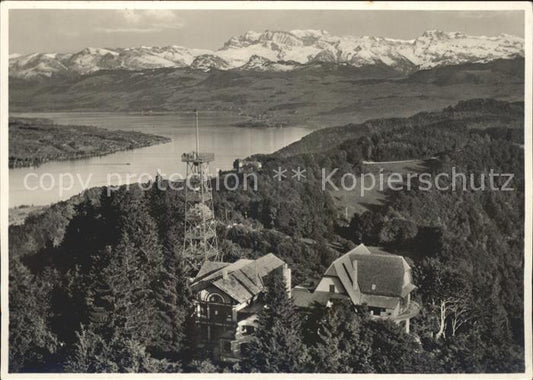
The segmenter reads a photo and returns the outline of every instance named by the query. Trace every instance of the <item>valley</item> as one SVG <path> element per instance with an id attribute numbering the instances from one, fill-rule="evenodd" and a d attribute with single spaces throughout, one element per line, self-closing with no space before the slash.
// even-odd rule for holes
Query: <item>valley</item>
<path id="1" fill-rule="evenodd" d="M 229 71 L 212 70 L 208 72 L 186 68 L 167 68 L 136 71 L 116 70 L 100 71 L 75 78 L 58 77 L 27 80 L 14 78 L 10 79 L 10 112 L 99 111 L 150 113 L 190 111 L 197 108 L 204 112 L 229 112 L 240 118 L 239 126 L 260 127 L 293 125 L 317 128 L 364 122 L 369 119 L 393 117 L 406 117 L 421 111 L 434 111 L 467 99 L 488 97 L 508 101 L 522 101 L 524 86 L 522 81 L 524 66 L 522 57 L 511 60 L 499 60 L 486 63 L 470 63 L 431 69 L 406 76 L 383 66 L 374 66 L 358 68 L 326 64 L 321 64 L 294 71 L 283 72 Z"/>

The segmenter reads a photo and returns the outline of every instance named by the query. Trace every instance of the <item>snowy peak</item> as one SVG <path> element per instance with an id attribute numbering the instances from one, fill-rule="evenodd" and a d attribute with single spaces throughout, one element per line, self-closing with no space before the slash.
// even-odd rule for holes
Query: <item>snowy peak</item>
<path id="1" fill-rule="evenodd" d="M 171 67 L 185 67 L 190 66 L 196 57 L 210 51 L 199 49 L 191 49 L 175 45 L 163 47 L 148 47 L 144 46 L 132 48 L 110 49 L 89 47 L 73 54 L 37 53 L 21 56 L 10 57 L 10 75 L 17 77 L 27 78 L 65 74 L 71 73 L 85 75 L 100 70 L 113 70 L 117 69 L 136 70 Z"/>
<path id="2" fill-rule="evenodd" d="M 412 47 L 403 47 L 402 53 L 420 68 L 425 69 L 445 65 L 457 64 L 471 62 L 486 62 L 498 59 L 507 59 L 519 56 L 524 56 L 524 39 L 511 35 L 489 37 L 483 36 L 470 36 L 463 33 L 448 33 L 436 30 L 426 32 L 421 36 L 414 40 Z"/>
<path id="3" fill-rule="evenodd" d="M 315 40 L 323 37 L 329 34 L 327 31 L 323 30 L 291 30 L 290 33 L 295 36 L 301 39 L 315 39 Z"/>
<path id="4" fill-rule="evenodd" d="M 119 67 L 118 63 L 115 63 L 115 59 L 120 53 L 111 50 L 99 48 L 93 48 L 89 47 L 84 49 L 79 52 L 74 54 L 66 59 L 62 62 L 65 66 L 78 73 L 86 74 L 99 69 L 111 69 Z"/>
<path id="5" fill-rule="evenodd" d="M 253 55 L 249 60 L 242 68 L 248 70 L 260 69 L 260 70 L 266 67 L 273 62 L 265 58 L 257 55 Z"/>
<path id="6" fill-rule="evenodd" d="M 40 77 L 51 77 L 52 75 L 64 73 L 68 72 L 68 68 L 61 62 L 64 58 L 68 59 L 71 55 L 66 55 L 47 53 L 33 53 L 33 54 L 18 56 L 9 59 L 9 69 L 10 75 L 23 78 Z"/>
<path id="7" fill-rule="evenodd" d="M 274 44 L 286 47 L 289 46 L 297 46 L 302 45 L 302 39 L 298 37 L 290 32 L 282 31 L 275 31 L 265 30 L 262 34 L 254 31 L 249 31 L 243 35 L 230 38 L 224 45 L 224 46 L 221 50 L 247 47 L 251 45 L 261 44 L 265 47 L 270 47 Z"/>
<path id="8" fill-rule="evenodd" d="M 118 53 L 114 51 L 108 49 L 102 48 L 98 48 L 88 47 L 79 52 L 78 54 L 85 55 L 96 55 L 103 56 L 108 54 L 113 55 L 118 55 Z"/>
<path id="9" fill-rule="evenodd" d="M 470 36 L 460 32 L 446 32 L 438 30 L 428 30 L 415 39 L 405 40 L 374 36 L 334 36 L 323 30 L 294 30 L 288 31 L 266 30 L 262 32 L 249 31 L 239 36 L 230 37 L 219 50 L 213 51 L 176 46 L 156 47 L 139 47 L 115 49 L 89 47 L 73 54 L 43 53 L 9 56 L 10 76 L 26 78 L 67 74 L 78 74 L 83 75 L 100 70 L 139 70 L 151 68 L 184 67 L 206 71 L 214 69 L 221 70 L 236 69 L 260 71 L 283 71 L 297 69 L 306 64 L 324 63 L 358 67 L 373 65 L 384 65 L 403 73 L 446 65 L 486 62 L 498 59 L 508 59 L 524 55 L 524 39 L 506 34 L 494 36 Z"/>
<path id="10" fill-rule="evenodd" d="M 461 34 L 459 33 L 447 33 L 440 30 L 429 30 L 424 32 L 420 38 L 425 38 L 432 39 L 436 40 L 449 39 L 451 34 Z"/>
<path id="11" fill-rule="evenodd" d="M 223 59 L 215 55 L 211 54 L 204 54 L 196 57 L 190 66 L 193 69 L 205 71 L 209 71 L 213 69 L 224 70 L 228 69 L 230 65 Z"/>
<path id="12" fill-rule="evenodd" d="M 275 71 L 289 71 L 293 70 L 301 65 L 295 62 L 286 62 L 284 61 L 274 62 L 263 57 L 257 55 L 253 55 L 246 64 L 238 68 L 239 70 L 248 71 L 256 71 L 260 72 Z"/>
<path id="13" fill-rule="evenodd" d="M 240 36 L 233 37 L 225 43 L 223 48 L 214 52 L 229 62 L 232 67 L 239 67 L 247 64 L 252 56 L 259 56 L 274 62 L 279 61 L 294 61 L 302 64 L 320 62 L 343 64 L 359 67 L 370 65 L 383 64 L 403 72 L 407 72 L 418 69 L 425 69 L 445 65 L 472 62 L 486 62 L 496 59 L 523 56 L 524 39 L 506 34 L 493 37 L 471 36 L 458 32 L 446 32 L 438 30 L 428 30 L 416 39 L 404 40 L 373 36 L 333 36 L 323 30 L 312 30 L 274 31 L 267 30 L 262 33 L 250 31 Z"/>

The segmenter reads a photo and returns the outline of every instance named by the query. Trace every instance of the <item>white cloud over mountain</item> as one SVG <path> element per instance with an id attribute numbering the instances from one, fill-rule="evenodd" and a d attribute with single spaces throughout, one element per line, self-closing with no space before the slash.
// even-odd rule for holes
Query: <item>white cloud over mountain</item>
<path id="1" fill-rule="evenodd" d="M 95 29 L 100 32 L 109 33 L 153 33 L 162 31 L 168 29 L 179 29 L 185 26 L 184 21 L 180 19 L 175 11 L 162 9 L 164 10 L 126 10 L 120 13 L 126 25 L 98 27 Z"/>

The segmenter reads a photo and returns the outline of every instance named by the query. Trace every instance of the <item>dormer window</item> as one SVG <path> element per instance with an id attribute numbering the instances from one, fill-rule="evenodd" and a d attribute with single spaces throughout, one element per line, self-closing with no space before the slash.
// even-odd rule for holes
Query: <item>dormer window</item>
<path id="1" fill-rule="evenodd" d="M 241 327 L 241 331 L 243 332 L 243 335 L 249 335 L 254 333 L 256 327 L 248 325 L 245 325 Z"/>
<path id="2" fill-rule="evenodd" d="M 335 293 L 335 286 L 334 284 L 330 284 L 329 287 L 329 292 L 331 293 Z"/>

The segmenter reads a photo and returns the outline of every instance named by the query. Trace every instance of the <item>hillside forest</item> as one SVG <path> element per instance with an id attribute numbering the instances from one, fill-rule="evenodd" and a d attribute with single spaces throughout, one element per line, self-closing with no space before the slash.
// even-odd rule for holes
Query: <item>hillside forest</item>
<path id="1" fill-rule="evenodd" d="M 11 225 L 9 231 L 9 370 L 13 372 L 209 372 L 506 373 L 524 371 L 524 176 L 523 123 L 524 103 L 475 98 L 435 112 L 423 112 L 407 118 L 382 119 L 321 130 L 274 154 L 253 156 L 263 164 L 257 175 L 258 189 L 213 192 L 220 250 L 225 261 L 257 257 L 272 252 L 290 265 L 293 284 L 313 285 L 333 260 L 360 242 L 406 256 L 413 269 L 414 282 L 418 287 L 413 296 L 423 309 L 411 323 L 411 335 L 390 322 L 371 321 L 363 308 L 340 303 L 328 309 L 317 308 L 307 315 L 298 311 L 283 290 L 282 280 L 274 275 L 266 281 L 265 302 L 273 306 L 260 313 L 254 342 L 240 364 L 231 366 L 209 361 L 196 351 L 187 268 L 180 257 L 183 229 L 183 192 L 167 189 L 166 179 L 158 178 L 148 191 L 122 187 L 107 196 L 105 188 L 94 188 L 67 201 L 54 204 L 40 214 L 30 215 L 22 225 Z M 513 174 L 512 191 L 440 190 L 389 191 L 383 204 L 369 206 L 345 220 L 339 219 L 333 195 L 321 189 L 321 169 L 363 173 L 362 161 L 387 161 L 413 159 L 427 160 L 426 171 L 434 174 L 456 170 L 479 176 L 490 171 Z M 306 167 L 307 181 L 276 181 L 271 177 L 274 167 Z M 289 347 L 282 353 L 274 347 Z"/>

